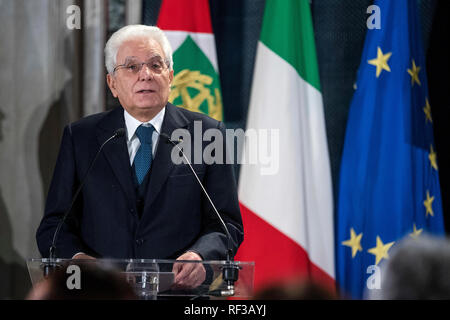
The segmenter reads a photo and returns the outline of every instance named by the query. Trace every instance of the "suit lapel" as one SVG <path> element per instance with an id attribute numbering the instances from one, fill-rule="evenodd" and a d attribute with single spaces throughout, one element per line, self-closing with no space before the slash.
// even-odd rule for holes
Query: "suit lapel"
<path id="1" fill-rule="evenodd" d="M 173 145 L 160 138 L 158 144 L 156 154 L 151 167 L 150 180 L 148 188 L 147 199 L 145 202 L 144 212 L 146 212 L 146 208 L 150 206 L 154 201 L 168 177 L 174 165 L 171 159 L 171 154 Z M 166 134 L 170 137 L 173 131 L 179 128 L 183 128 L 187 127 L 189 122 L 178 108 L 169 103 L 166 106 L 166 110 L 161 130 L 161 132 Z"/>
<path id="2" fill-rule="evenodd" d="M 120 137 L 122 138 L 117 138 L 111 141 L 104 147 L 102 151 L 110 165 L 130 204 L 135 205 L 136 201 L 136 197 L 134 185 L 132 179 L 130 163 L 126 141 L 126 137 Z M 115 131 L 120 128 L 125 128 L 125 123 L 123 113 L 123 108 L 118 107 L 105 116 L 105 118 L 99 123 L 97 131 L 97 138 L 99 143 L 101 144 L 114 134 Z"/>

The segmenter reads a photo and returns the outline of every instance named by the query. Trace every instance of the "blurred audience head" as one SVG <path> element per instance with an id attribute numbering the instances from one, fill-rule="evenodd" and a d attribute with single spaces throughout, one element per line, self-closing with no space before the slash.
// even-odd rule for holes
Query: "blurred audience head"
<path id="1" fill-rule="evenodd" d="M 417 239 L 413 239 L 409 237 L 399 242 L 397 246 L 393 248 L 390 258 L 382 267 L 381 271 L 382 277 L 380 296 L 381 299 L 423 300 L 428 299 L 450 299 L 450 240 L 443 238 L 437 238 L 427 235 L 423 235 Z"/>
<path id="2" fill-rule="evenodd" d="M 298 280 L 296 279 L 291 281 L 267 286 L 254 294 L 254 300 L 332 300 L 338 298 L 335 292 L 315 282 L 307 280 Z"/>
<path id="3" fill-rule="evenodd" d="M 109 269 L 105 269 L 93 264 L 77 264 L 80 268 L 80 289 L 69 289 L 68 280 L 71 274 L 66 272 L 68 266 L 63 266 L 54 271 L 49 277 L 44 279 L 32 287 L 26 299 L 29 300 L 126 300 L 137 299 L 133 289 L 126 280 L 126 278 L 116 271 Z"/>

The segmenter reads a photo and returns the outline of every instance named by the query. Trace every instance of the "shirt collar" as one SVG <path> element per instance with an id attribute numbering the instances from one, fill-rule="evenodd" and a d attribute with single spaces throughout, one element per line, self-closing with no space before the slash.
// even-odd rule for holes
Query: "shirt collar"
<path id="1" fill-rule="evenodd" d="M 154 118 L 147 122 L 141 122 L 132 116 L 124 109 L 124 113 L 125 123 L 127 130 L 127 141 L 130 141 L 135 133 L 136 129 L 141 125 L 147 126 L 150 124 L 154 127 L 156 132 L 160 134 L 161 129 L 165 113 L 165 106 Z"/>

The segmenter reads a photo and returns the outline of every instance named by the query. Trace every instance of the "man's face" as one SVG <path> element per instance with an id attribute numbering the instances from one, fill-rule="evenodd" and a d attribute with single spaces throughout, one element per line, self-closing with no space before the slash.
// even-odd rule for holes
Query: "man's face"
<path id="1" fill-rule="evenodd" d="M 173 79 L 173 69 L 171 72 L 165 63 L 166 59 L 162 48 L 157 41 L 150 39 L 138 38 L 124 42 L 118 50 L 116 62 L 116 69 L 113 75 L 108 74 L 107 77 L 108 84 L 114 97 L 118 98 L 123 108 L 133 116 L 137 118 L 144 118 L 148 115 L 154 116 L 166 105 L 169 96 L 171 83 Z M 147 63 L 142 65 L 143 62 Z"/>

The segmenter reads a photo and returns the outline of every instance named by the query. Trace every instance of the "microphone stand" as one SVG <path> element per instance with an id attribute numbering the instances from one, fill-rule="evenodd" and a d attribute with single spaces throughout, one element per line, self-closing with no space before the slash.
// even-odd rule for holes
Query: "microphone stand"
<path id="1" fill-rule="evenodd" d="M 61 228 L 71 211 L 75 202 L 85 183 L 89 174 L 101 151 L 106 144 L 110 141 L 118 137 L 121 137 L 125 135 L 125 128 L 118 128 L 112 136 L 105 141 L 100 147 L 91 163 L 73 197 L 71 203 L 69 207 L 64 214 L 63 217 L 58 224 L 54 234 L 51 246 L 49 249 L 49 260 L 43 267 L 43 273 L 45 278 L 48 278 L 50 274 L 59 268 L 61 268 L 61 265 L 57 263 L 56 252 L 56 243 Z"/>
<path id="2" fill-rule="evenodd" d="M 176 141 L 172 141 L 168 135 L 164 133 L 161 133 L 161 136 L 179 150 L 195 177 L 203 192 L 206 196 L 215 213 L 220 221 L 221 225 L 225 232 L 227 237 L 227 244 L 226 261 L 222 269 L 222 277 L 226 284 L 227 290 L 216 290 L 208 291 L 207 294 L 213 296 L 226 297 L 233 296 L 235 293 L 234 283 L 238 280 L 239 274 L 239 270 L 242 268 L 234 262 L 234 258 L 232 246 L 234 242 L 225 223 L 222 218 L 217 209 L 192 166 L 189 160 L 186 156 L 183 151 L 178 145 L 178 143 L 182 142 L 182 138 Z"/>

